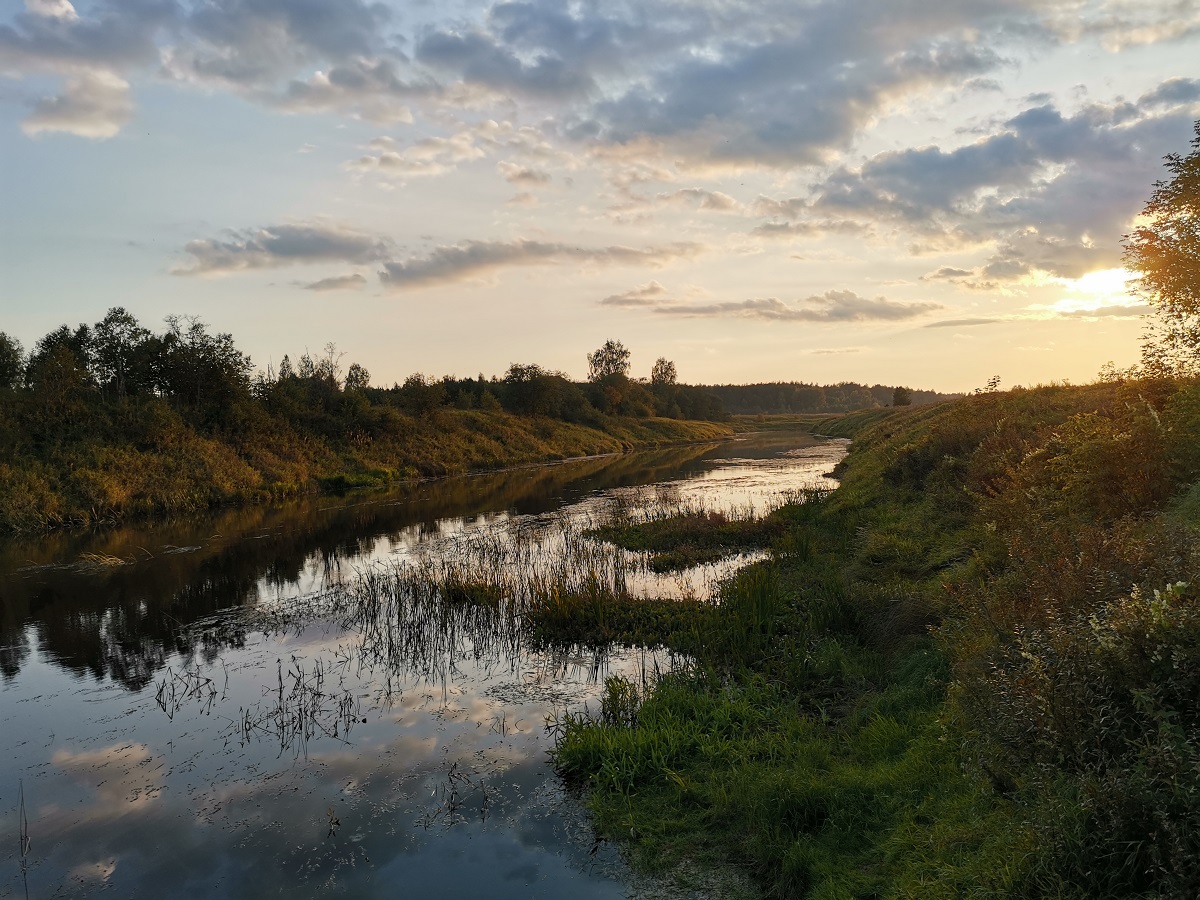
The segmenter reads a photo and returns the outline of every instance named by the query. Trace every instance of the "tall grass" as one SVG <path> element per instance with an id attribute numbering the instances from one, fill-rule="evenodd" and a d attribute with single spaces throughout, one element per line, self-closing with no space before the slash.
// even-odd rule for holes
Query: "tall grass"
<path id="1" fill-rule="evenodd" d="M 882 416 L 858 432 L 833 495 L 779 510 L 787 536 L 774 542 L 776 561 L 749 568 L 727 583 L 692 633 L 695 663 L 638 692 L 613 686 L 608 709 L 566 717 L 559 725 L 555 761 L 566 776 L 585 782 L 601 833 L 626 840 L 636 862 L 661 870 L 695 859 L 747 867 L 769 896 L 822 897 L 1149 897 L 1200 896 L 1200 722 L 1197 718 L 1200 556 L 1197 550 L 1195 419 L 1200 387 L 1188 381 L 1017 390 Z"/>

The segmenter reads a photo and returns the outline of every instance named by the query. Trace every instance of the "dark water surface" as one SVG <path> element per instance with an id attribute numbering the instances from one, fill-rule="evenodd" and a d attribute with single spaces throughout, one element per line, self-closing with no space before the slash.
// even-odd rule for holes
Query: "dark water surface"
<path id="1" fill-rule="evenodd" d="M 596 845 L 580 804 L 563 790 L 547 763 L 546 717 L 596 701 L 605 674 L 637 675 L 671 665 L 662 656 L 617 648 L 607 654 L 532 651 L 465 626 L 404 657 L 368 652 L 362 635 L 320 619 L 271 619 L 273 613 L 383 564 L 433 558 L 465 539 L 489 539 L 592 522 L 615 497 L 627 505 L 700 501 L 717 508 L 765 508 L 782 492 L 817 484 L 844 452 L 844 444 L 777 432 L 718 445 L 684 447 L 411 485 L 387 494 L 315 499 L 139 528 L 57 535 L 0 549 L 0 897 L 277 897 L 622 897 L 651 888 L 632 879 L 613 849 Z M 697 591 L 727 570 L 716 566 L 668 583 L 645 582 L 647 592 Z"/>

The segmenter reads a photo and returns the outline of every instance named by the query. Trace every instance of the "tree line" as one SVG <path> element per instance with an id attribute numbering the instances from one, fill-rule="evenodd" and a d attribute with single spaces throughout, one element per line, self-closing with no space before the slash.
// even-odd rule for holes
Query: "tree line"
<path id="1" fill-rule="evenodd" d="M 845 382 L 829 385 L 801 382 L 775 382 L 738 385 L 726 384 L 705 386 L 706 390 L 716 396 L 730 414 L 741 415 L 809 413 L 834 413 L 895 406 L 921 405 L 953 398 L 960 395 L 913 389 L 905 386 L 865 385 L 853 382 Z"/>
<path id="2" fill-rule="evenodd" d="M 370 373 L 358 362 L 343 366 L 344 355 L 331 342 L 318 354 L 285 355 L 279 364 L 259 371 L 229 333 L 216 332 L 195 316 L 169 316 L 161 333 L 148 329 L 124 308 L 116 307 L 94 325 L 62 326 L 41 337 L 27 353 L 18 340 L 0 331 L 0 398 L 8 409 L 8 444 L 19 439 L 11 425 L 36 444 L 57 444 L 119 428 L 169 428 L 175 419 L 203 433 L 229 434 L 260 430 L 272 419 L 327 437 L 365 437 L 396 426 L 396 415 L 429 416 L 444 408 L 504 411 L 523 416 L 545 416 L 598 427 L 610 416 L 721 420 L 728 416 L 714 393 L 678 382 L 674 363 L 659 358 L 648 379 L 631 377 L 629 350 L 613 339 L 588 356 L 589 380 L 581 383 L 535 363 L 512 363 L 503 375 L 435 378 L 417 372 L 390 387 L 372 386 Z"/>

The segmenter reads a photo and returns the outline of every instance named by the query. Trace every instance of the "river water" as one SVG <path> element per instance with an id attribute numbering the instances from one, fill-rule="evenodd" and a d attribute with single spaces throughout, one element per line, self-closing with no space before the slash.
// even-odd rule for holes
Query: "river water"
<path id="1" fill-rule="evenodd" d="M 509 541 L 535 534 L 543 553 L 554 553 L 554 533 L 599 521 L 609 506 L 700 504 L 741 514 L 768 509 L 785 492 L 832 483 L 824 476 L 844 454 L 844 443 L 777 431 L 720 444 L 646 452 L 409 485 L 390 493 L 308 500 L 144 527 L 56 535 L 0 548 L 0 897 L 120 897 L 175 898 L 444 896 L 618 898 L 657 890 L 628 873 L 615 849 L 595 841 L 581 804 L 555 777 L 547 759 L 546 718 L 594 704 L 607 674 L 641 677 L 672 664 L 661 654 L 625 648 L 538 650 L 495 639 L 457 619 L 432 635 L 430 622 L 415 623 L 421 639 L 383 652 L 337 618 L 277 614 L 324 597 L 363 574 L 435 559 L 468 541 Z M 670 577 L 640 576 L 636 588 L 651 594 L 703 593 L 737 561 Z"/>

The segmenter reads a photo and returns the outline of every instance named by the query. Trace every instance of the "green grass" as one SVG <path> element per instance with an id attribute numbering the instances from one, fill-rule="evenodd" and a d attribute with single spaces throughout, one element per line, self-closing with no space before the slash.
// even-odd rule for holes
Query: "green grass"
<path id="1" fill-rule="evenodd" d="M 1195 486 L 1200 466 L 1194 430 L 1200 387 L 1185 381 L 1021 389 L 930 406 L 841 417 L 836 428 L 856 435 L 837 492 L 783 508 L 739 531 L 692 513 L 612 526 L 600 534 L 625 546 L 662 555 L 765 543 L 774 558 L 744 569 L 682 627 L 664 619 L 657 642 L 690 652 L 693 664 L 650 685 L 609 684 L 602 708 L 559 720 L 554 759 L 564 776 L 584 786 L 600 833 L 623 842 L 636 866 L 668 875 L 701 867 L 738 866 L 770 897 L 1187 897 L 1200 895 L 1200 719 L 1194 701 L 1200 670 L 1199 558 Z"/>
<path id="2" fill-rule="evenodd" d="M 701 564 L 714 562 L 737 553 L 763 549 L 783 538 L 787 530 L 783 521 L 776 518 L 738 518 L 716 511 L 691 509 L 643 521 L 612 521 L 593 530 L 591 535 L 627 550 L 649 554 L 649 568 L 658 573 L 677 571 Z"/>

